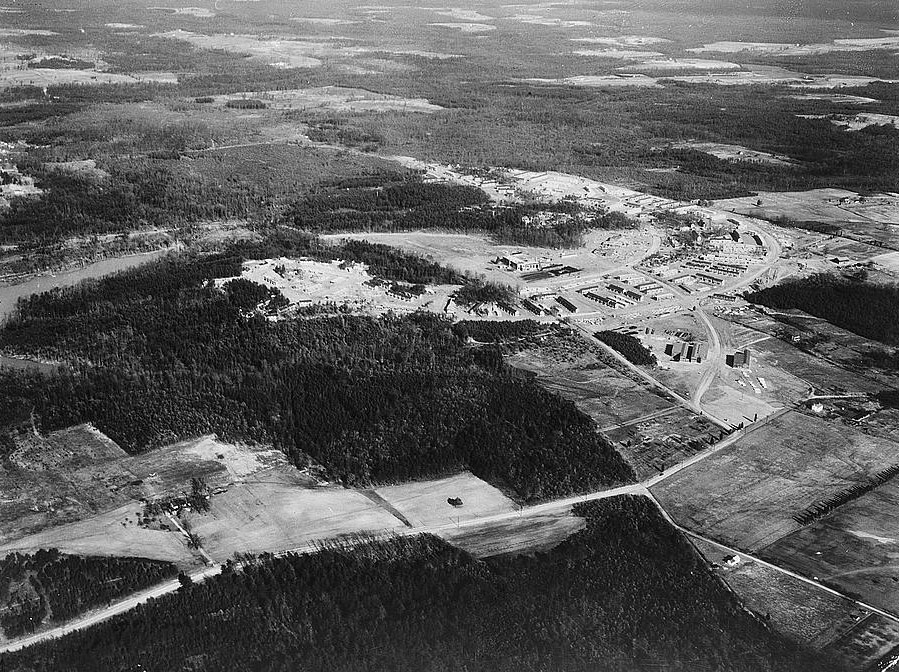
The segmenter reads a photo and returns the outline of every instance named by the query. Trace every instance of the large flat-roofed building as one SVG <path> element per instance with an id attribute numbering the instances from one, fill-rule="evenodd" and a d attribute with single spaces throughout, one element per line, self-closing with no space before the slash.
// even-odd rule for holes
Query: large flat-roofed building
<path id="1" fill-rule="evenodd" d="M 540 261 L 521 252 L 515 252 L 501 256 L 497 259 L 498 263 L 502 264 L 512 269 L 520 272 L 535 271 L 540 270 Z"/>

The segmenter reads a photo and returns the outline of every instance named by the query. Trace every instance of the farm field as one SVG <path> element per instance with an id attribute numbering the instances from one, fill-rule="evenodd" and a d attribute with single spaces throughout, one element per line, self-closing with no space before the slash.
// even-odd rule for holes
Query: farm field
<path id="1" fill-rule="evenodd" d="M 150 559 L 170 561 L 184 567 L 202 566 L 202 558 L 189 549 L 185 540 L 180 534 L 170 531 L 143 528 L 137 525 L 137 520 L 144 508 L 140 502 L 131 502 L 116 509 L 88 517 L 76 522 L 51 527 L 30 535 L 0 540 L 0 556 L 13 552 L 33 553 L 41 549 L 56 548 L 65 553 L 80 555 L 104 555 L 126 557 L 141 557 Z"/>
<path id="2" fill-rule="evenodd" d="M 606 435 L 636 470 L 639 478 L 648 478 L 683 461 L 721 439 L 724 432 L 705 417 L 678 406 L 670 411 L 606 431 Z"/>
<path id="3" fill-rule="evenodd" d="M 814 503 L 862 481 L 896 462 L 896 444 L 877 437 L 868 436 L 852 428 L 838 425 L 791 410 L 777 417 L 726 448 L 655 486 L 652 492 L 674 519 L 684 526 L 738 548 L 753 552 L 766 547 L 802 527 L 792 518 Z"/>
<path id="4" fill-rule="evenodd" d="M 583 529 L 586 524 L 585 519 L 572 515 L 571 511 L 561 511 L 556 513 L 528 514 L 516 519 L 440 531 L 439 536 L 448 542 L 478 557 L 488 557 L 502 555 L 531 554 L 548 551 L 575 533 Z"/>
<path id="5" fill-rule="evenodd" d="M 214 492 L 225 489 L 259 471 L 278 467 L 296 472 L 295 481 L 307 484 L 313 481 L 289 466 L 283 453 L 265 448 L 248 448 L 220 442 L 209 436 L 175 444 L 131 457 L 107 437 L 89 425 L 79 425 L 38 438 L 28 433 L 14 437 L 15 449 L 0 460 L 0 550 L 35 550 L 42 547 L 57 546 L 73 553 L 89 553 L 93 543 L 96 554 L 129 555 L 187 561 L 193 558 L 178 533 L 162 531 L 168 523 L 137 525 L 146 501 L 181 495 L 191 489 L 192 479 L 200 479 Z"/>
<path id="6" fill-rule="evenodd" d="M 899 624 L 858 606 L 850 600 L 819 589 L 744 556 L 740 556 L 740 562 L 732 567 L 724 561 L 732 554 L 717 544 L 691 536 L 691 542 L 714 569 L 715 573 L 736 593 L 744 605 L 766 620 L 775 630 L 803 644 L 839 657 L 852 669 L 866 669 L 880 660 L 899 644 Z"/>
<path id="7" fill-rule="evenodd" d="M 209 513 L 188 513 L 185 520 L 192 532 L 198 535 L 204 549 L 218 562 L 223 562 L 237 553 L 279 552 L 301 547 L 317 541 L 361 533 L 377 533 L 403 527 L 403 522 L 360 493 L 337 486 L 308 487 L 297 479 L 292 466 L 258 472 L 212 498 Z"/>
<path id="8" fill-rule="evenodd" d="M 539 352 L 525 351 L 510 356 L 508 360 L 511 365 L 535 373 L 543 386 L 573 401 L 596 422 L 600 429 L 609 428 L 650 415 L 669 410 L 675 407 L 673 403 L 656 393 L 643 382 L 634 379 L 630 376 L 605 363 L 601 363 L 594 358 L 592 362 L 559 366 L 561 362 L 543 356 Z"/>
<path id="9" fill-rule="evenodd" d="M 728 565 L 725 560 L 733 554 L 714 542 L 692 537 L 690 541 L 698 549 L 709 564 L 713 566 L 715 573 L 736 592 L 747 607 L 769 620 L 773 627 L 794 639 L 819 649 L 824 647 L 872 613 L 857 606 L 850 600 L 831 594 L 777 571 L 746 556 L 739 556 L 740 560 L 737 565 Z"/>
<path id="10" fill-rule="evenodd" d="M 816 576 L 823 582 L 848 594 L 857 595 L 869 603 L 894 613 L 899 611 L 899 502 L 899 485 L 893 480 L 879 486 L 855 500 L 842 505 L 829 515 L 782 538 L 760 550 L 761 554 L 775 562 L 806 575 Z"/>
<path id="11" fill-rule="evenodd" d="M 377 488 L 374 492 L 414 527 L 433 527 L 474 520 L 497 514 L 512 512 L 520 507 L 495 487 L 467 472 L 445 478 L 429 481 L 417 481 Z M 455 507 L 448 503 L 448 498 L 458 498 L 462 500 L 461 506 Z"/>

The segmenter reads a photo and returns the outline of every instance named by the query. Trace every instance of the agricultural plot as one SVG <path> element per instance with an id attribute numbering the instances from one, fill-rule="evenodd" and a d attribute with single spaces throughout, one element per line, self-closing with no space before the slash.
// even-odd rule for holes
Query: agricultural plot
<path id="1" fill-rule="evenodd" d="M 515 519 L 439 531 L 439 536 L 454 545 L 478 557 L 529 554 L 548 551 L 572 535 L 585 527 L 586 523 L 584 519 L 571 515 L 570 510 L 537 515 L 529 514 Z"/>
<path id="2" fill-rule="evenodd" d="M 802 192 L 761 192 L 756 196 L 720 200 L 715 202 L 716 207 L 746 215 L 774 221 L 783 218 L 801 222 L 811 221 L 832 224 L 843 230 L 844 234 L 863 241 L 871 240 L 892 247 L 899 245 L 899 234 L 889 225 L 899 221 L 899 198 L 888 194 L 865 196 L 843 189 L 815 189 Z M 865 248 L 869 253 L 863 259 L 878 255 L 877 248 Z"/>
<path id="3" fill-rule="evenodd" d="M 813 576 L 845 593 L 860 596 L 864 601 L 894 613 L 899 611 L 899 502 L 899 484 L 893 479 L 877 487 L 855 500 L 845 503 L 823 518 L 792 533 L 763 548 L 760 553 L 776 562 L 809 576 Z M 899 455 L 892 458 L 899 463 Z"/>
<path id="4" fill-rule="evenodd" d="M 403 522 L 360 493 L 337 486 L 309 487 L 298 478 L 293 467 L 287 466 L 259 472 L 211 498 L 210 511 L 203 513 L 187 513 L 185 519 L 190 530 L 198 536 L 203 547 L 216 561 L 223 562 L 236 553 L 276 552 L 305 547 L 317 541 L 360 533 L 377 533 L 403 527 Z"/>
<path id="5" fill-rule="evenodd" d="M 633 467 L 639 478 L 647 478 L 679 463 L 709 447 L 723 437 L 723 430 L 703 416 L 676 406 L 672 411 L 648 417 L 604 432 Z"/>
<path id="6" fill-rule="evenodd" d="M 747 557 L 740 555 L 740 562 L 730 566 L 726 561 L 732 554 L 723 547 L 703 539 L 691 538 L 692 543 L 714 569 L 716 573 L 737 595 L 745 606 L 767 621 L 773 629 L 802 644 L 834 656 L 843 661 L 849 669 L 857 670 L 866 669 L 880 660 L 899 645 L 899 624 L 880 615 L 858 606 L 850 600 L 817 588 Z"/>
<path id="7" fill-rule="evenodd" d="M 447 525 L 515 511 L 518 506 L 498 489 L 467 472 L 446 478 L 432 481 L 419 481 L 378 488 L 374 491 L 414 527 L 433 527 Z M 447 500 L 462 500 L 455 506 Z"/>
<path id="8" fill-rule="evenodd" d="M 872 613 L 855 605 L 852 601 L 822 590 L 742 555 L 737 565 L 729 565 L 726 560 L 734 555 L 718 544 L 697 538 L 690 538 L 691 543 L 697 548 L 716 573 L 740 598 L 747 607 L 769 622 L 773 628 L 799 642 L 817 649 L 824 648 L 853 628 Z"/>
<path id="9" fill-rule="evenodd" d="M 193 557 L 179 535 L 164 532 L 166 524 L 150 526 L 137 524 L 144 502 L 179 496 L 191 489 L 192 479 L 200 479 L 215 493 L 261 470 L 280 467 L 292 469 L 282 453 L 269 449 L 246 448 L 220 442 L 209 436 L 172 445 L 137 456 L 129 456 L 107 437 L 89 425 L 81 425 L 40 437 L 24 431 L 14 437 L 15 448 L 0 461 L 0 550 L 25 550 L 56 545 L 68 552 L 142 556 L 160 559 L 184 559 Z"/>
<path id="10" fill-rule="evenodd" d="M 724 449 L 667 479 L 653 488 L 653 492 L 667 511 L 681 524 L 737 548 L 755 552 L 800 529 L 801 525 L 793 518 L 811 505 L 866 480 L 873 474 L 893 465 L 897 460 L 895 443 L 791 410 L 772 419 Z"/>
<path id="11" fill-rule="evenodd" d="M 531 353 L 526 352 L 509 357 L 509 363 L 516 367 L 536 372 L 541 385 L 574 402 L 602 428 L 609 428 L 675 408 L 674 404 L 656 393 L 652 389 L 609 366 L 604 364 L 587 367 L 561 367 L 547 361 L 542 361 Z"/>
<path id="12" fill-rule="evenodd" d="M 183 536 L 174 531 L 147 529 L 136 524 L 144 506 L 138 502 L 130 502 L 124 506 L 74 522 L 49 528 L 37 533 L 13 539 L 6 538 L 0 539 L 0 556 L 13 552 L 32 553 L 41 549 L 56 548 L 65 553 L 79 555 L 138 557 L 175 562 L 181 566 L 202 565 L 202 558 L 189 548 Z"/>
<path id="13" fill-rule="evenodd" d="M 786 166 L 793 165 L 794 161 L 788 157 L 750 149 L 742 146 L 721 143 L 701 142 L 690 142 L 676 145 L 675 148 L 692 149 L 703 152 L 724 160 L 748 162 L 771 165 Z"/>

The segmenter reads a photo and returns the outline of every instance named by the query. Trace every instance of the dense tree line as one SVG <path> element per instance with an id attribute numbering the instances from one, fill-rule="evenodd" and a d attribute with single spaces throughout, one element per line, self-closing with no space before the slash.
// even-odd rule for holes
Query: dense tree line
<path id="1" fill-rule="evenodd" d="M 588 224 L 589 228 L 603 230 L 620 230 L 635 229 L 639 227 L 638 222 L 623 213 L 611 211 L 602 213 L 590 218 Z"/>
<path id="2" fill-rule="evenodd" d="M 329 548 L 308 556 L 265 557 L 242 569 L 193 585 L 92 628 L 6 656 L 1 662 L 9 672 L 140 669 L 164 672 L 177 669 L 255 671 L 264 670 L 468 670 L 472 672 L 572 671 L 645 672 L 661 670 L 702 670 L 726 672 L 791 672 L 836 670 L 836 665 L 785 640 L 744 609 L 707 567 L 691 546 L 661 518 L 653 505 L 643 498 L 622 497 L 578 506 L 576 513 L 587 518 L 587 527 L 545 554 L 479 560 L 430 536 L 397 539 L 349 549 Z"/>
<path id="3" fill-rule="evenodd" d="M 620 353 L 630 362 L 637 365 L 656 366 L 657 362 L 656 358 L 638 339 L 631 335 L 609 330 L 595 332 L 594 336 Z"/>
<path id="4" fill-rule="evenodd" d="M 590 228 L 593 218 L 581 216 L 580 207 L 571 201 L 543 204 L 518 204 L 498 206 L 490 203 L 486 193 L 474 187 L 405 179 L 399 182 L 331 189 L 308 195 L 290 209 L 286 219 L 296 227 L 315 232 L 370 231 L 398 231 L 428 229 L 468 232 L 488 232 L 501 242 L 547 247 L 576 247 L 582 244 L 582 234 Z M 608 220 L 598 217 L 599 226 Z"/>
<path id="5" fill-rule="evenodd" d="M 312 459 L 325 465 L 332 476 L 348 484 L 397 481 L 469 469 L 490 481 L 508 484 L 525 499 L 551 497 L 633 479 L 633 473 L 583 413 L 502 363 L 500 354 L 467 348 L 448 321 L 428 313 L 378 319 L 346 315 L 271 322 L 247 312 L 209 281 L 238 274 L 243 256 L 233 252 L 200 258 L 173 258 L 98 281 L 34 296 L 22 301 L 0 334 L 0 347 L 68 363 L 66 368 L 49 378 L 14 371 L 0 374 L 0 416 L 16 417 L 35 409 L 46 429 L 90 420 L 128 450 L 139 451 L 181 438 L 215 431 L 225 438 L 273 442 L 300 465 Z M 251 248 L 255 253 L 272 252 L 270 246 Z"/>
<path id="6" fill-rule="evenodd" d="M 518 296 L 517 291 L 510 286 L 497 282 L 475 279 L 471 279 L 462 286 L 454 295 L 455 300 L 462 305 L 472 306 L 482 303 L 503 303 L 508 304 L 514 302 Z"/>
<path id="7" fill-rule="evenodd" d="M 777 309 L 798 309 L 821 318 L 862 336 L 880 341 L 889 345 L 899 345 L 899 285 L 883 284 L 862 281 L 831 274 L 820 273 L 809 277 L 786 280 L 774 286 L 746 294 L 746 299 L 754 303 Z"/>
<path id="8" fill-rule="evenodd" d="M 0 626 L 7 637 L 16 637 L 33 631 L 46 622 L 63 622 L 91 608 L 105 604 L 116 598 L 145 588 L 177 574 L 177 569 L 172 563 L 135 558 L 85 557 L 61 554 L 55 549 L 41 550 L 34 554 L 13 553 L 0 560 Z"/>
<path id="9" fill-rule="evenodd" d="M 529 319 L 511 321 L 496 321 L 464 320 L 453 325 L 453 331 L 463 339 L 470 338 L 479 342 L 496 342 L 501 343 L 530 338 L 540 334 L 554 333 L 560 328 L 558 325 L 542 323 Z"/>

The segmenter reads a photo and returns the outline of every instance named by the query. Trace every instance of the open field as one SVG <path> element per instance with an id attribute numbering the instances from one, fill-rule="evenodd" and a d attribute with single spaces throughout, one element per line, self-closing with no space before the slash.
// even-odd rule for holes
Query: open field
<path id="1" fill-rule="evenodd" d="M 467 472 L 433 481 L 419 481 L 378 488 L 374 491 L 415 527 L 431 527 L 473 520 L 487 516 L 514 511 L 519 507 L 498 489 Z M 462 505 L 458 507 L 451 506 L 446 499 L 456 497 L 462 499 Z"/>
<path id="2" fill-rule="evenodd" d="M 133 555 L 153 547 L 156 530 L 137 526 L 137 513 L 143 509 L 143 501 L 181 495 L 190 490 L 192 478 L 202 479 L 212 490 L 225 488 L 260 470 L 287 464 L 286 457 L 278 451 L 240 447 L 216 441 L 212 436 L 172 445 L 135 456 L 129 456 L 117 445 L 90 425 L 81 425 L 38 437 L 23 431 L 14 437 L 16 448 L 0 462 L 0 543 L 10 549 L 21 543 L 32 547 L 43 539 L 65 540 L 68 535 L 79 542 L 78 548 L 88 549 L 87 537 L 96 540 L 106 538 L 108 543 L 99 544 L 97 553 L 127 553 L 130 544 L 134 544 Z"/>
<path id="3" fill-rule="evenodd" d="M 541 385 L 573 401 L 602 428 L 614 426 L 674 408 L 674 404 L 662 397 L 640 380 L 636 380 L 606 363 L 599 363 L 595 356 L 589 363 L 575 362 L 566 364 L 545 355 L 540 351 L 524 351 L 507 358 L 511 365 L 536 373 Z"/>
<path id="4" fill-rule="evenodd" d="M 692 149 L 703 152 L 724 160 L 750 162 L 769 165 L 787 166 L 795 163 L 788 157 L 759 151 L 740 146 L 721 143 L 695 142 L 696 141 L 674 146 L 680 148 Z"/>
<path id="5" fill-rule="evenodd" d="M 0 556 L 12 552 L 32 553 L 41 549 L 56 548 L 65 553 L 80 555 L 106 555 L 126 557 L 142 557 L 151 559 L 172 561 L 182 566 L 192 566 L 202 564 L 202 559 L 187 547 L 186 541 L 181 535 L 171 531 L 148 529 L 137 525 L 136 521 L 144 506 L 138 502 L 132 502 L 113 510 L 93 515 L 80 521 L 49 528 L 37 533 L 13 539 L 0 539 Z"/>
<path id="6" fill-rule="evenodd" d="M 878 614 L 872 614 L 860 622 L 848 632 L 834 641 L 824 649 L 825 653 L 832 654 L 846 661 L 851 669 L 864 669 L 868 665 L 872 665 L 879 661 L 883 664 L 888 664 L 896 655 L 896 649 L 899 642 L 899 624 Z"/>
<path id="7" fill-rule="evenodd" d="M 746 606 L 768 620 L 774 628 L 795 640 L 817 648 L 823 648 L 859 623 L 871 613 L 859 607 L 849 600 L 823 591 L 744 556 L 740 556 L 740 563 L 729 566 L 724 560 L 733 554 L 716 544 L 697 538 L 690 538 L 691 542 L 714 568 L 716 573 L 740 598 Z"/>
<path id="8" fill-rule="evenodd" d="M 873 223 L 890 224 L 899 221 L 899 197 L 884 195 L 864 197 L 854 192 L 842 189 L 817 189 L 801 192 L 762 192 L 755 196 L 720 200 L 715 203 L 717 207 L 760 218 L 773 220 L 784 217 L 797 221 L 812 221 L 837 224 L 844 227 L 853 223 Z M 762 205 L 756 205 L 760 199 Z"/>
<path id="9" fill-rule="evenodd" d="M 851 595 L 858 595 L 869 603 L 894 613 L 899 611 L 899 485 L 895 481 L 888 481 L 859 498 L 839 507 L 831 514 L 780 539 L 760 551 L 764 556 L 803 574 L 817 577 L 823 582 Z"/>
<path id="10" fill-rule="evenodd" d="M 683 525 L 736 547 L 752 551 L 765 547 L 802 527 L 792 517 L 811 505 L 863 480 L 896 462 L 896 444 L 885 440 L 797 412 L 788 412 L 765 424 L 732 445 L 653 487 L 653 493 L 673 518 Z"/>
<path id="11" fill-rule="evenodd" d="M 285 466 L 259 472 L 212 498 L 210 512 L 200 514 L 187 513 L 186 520 L 192 531 L 199 536 L 204 549 L 218 562 L 223 562 L 236 553 L 249 552 L 253 553 L 282 551 L 302 546 L 313 541 L 366 532 L 377 532 L 404 527 L 401 521 L 360 493 L 339 486 L 307 487 L 297 479 L 293 467 Z"/>
<path id="12" fill-rule="evenodd" d="M 732 554 L 718 545 L 698 538 L 691 538 L 691 542 L 714 568 L 715 572 L 736 594 L 744 605 L 768 621 L 771 627 L 797 642 L 839 657 L 853 670 L 866 669 L 881 659 L 899 644 L 899 624 L 860 607 L 851 601 L 816 588 L 744 556 L 737 565 L 728 565 L 724 560 Z"/>
<path id="13" fill-rule="evenodd" d="M 639 478 L 647 478 L 675 465 L 705 449 L 722 437 L 722 430 L 705 417 L 678 406 L 673 411 L 653 416 L 604 432 L 634 468 Z"/>
<path id="14" fill-rule="evenodd" d="M 510 554 L 529 554 L 548 551 L 572 535 L 585 527 L 584 519 L 572 515 L 570 511 L 560 511 L 556 513 L 523 516 L 517 519 L 441 531 L 439 536 L 454 545 L 478 557 L 486 557 Z"/>
<path id="15" fill-rule="evenodd" d="M 731 54 L 743 52 L 748 52 L 760 54 L 776 54 L 782 56 L 811 56 L 827 53 L 847 51 L 868 51 L 880 49 L 899 49 L 899 36 L 892 35 L 874 38 L 838 39 L 828 43 L 795 44 L 755 42 L 734 42 L 722 41 L 687 50 L 694 53 L 724 53 Z"/>

